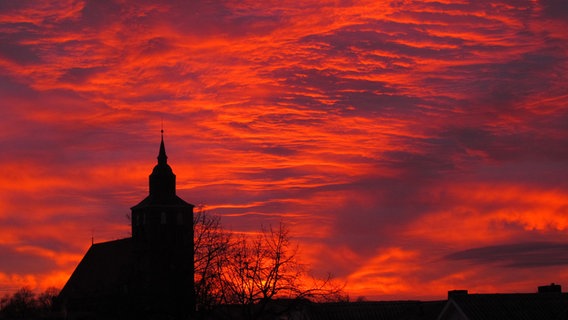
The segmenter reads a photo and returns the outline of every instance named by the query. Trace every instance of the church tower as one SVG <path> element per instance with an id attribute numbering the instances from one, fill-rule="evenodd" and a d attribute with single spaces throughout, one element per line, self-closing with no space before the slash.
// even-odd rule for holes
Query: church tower
<path id="1" fill-rule="evenodd" d="M 156 164 L 149 177 L 149 194 L 139 203 L 131 208 L 132 237 L 97 243 L 93 243 L 61 291 L 58 298 L 66 318 L 73 319 L 87 318 L 94 319 L 189 319 L 195 310 L 193 206 L 176 195 L 176 177 L 168 163 L 162 130 L 161 141 Z"/>
<path id="2" fill-rule="evenodd" d="M 194 286 L 194 269 L 193 258 L 194 252 L 193 229 L 193 205 L 188 203 L 176 195 L 176 176 L 168 163 L 162 130 L 161 141 L 156 165 L 149 177 L 149 195 L 138 204 L 131 208 L 133 254 L 137 263 L 135 273 L 139 276 L 135 277 L 137 283 L 130 284 L 135 292 L 142 296 L 158 297 L 159 301 L 152 301 L 163 308 L 167 308 L 182 316 L 192 312 L 195 307 Z"/>

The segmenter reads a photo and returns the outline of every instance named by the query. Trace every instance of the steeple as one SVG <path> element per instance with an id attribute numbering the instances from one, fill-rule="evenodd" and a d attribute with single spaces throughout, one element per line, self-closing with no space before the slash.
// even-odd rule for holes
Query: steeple
<path id="1" fill-rule="evenodd" d="M 176 197 L 176 177 L 171 168 L 167 163 L 167 158 L 164 141 L 163 130 L 161 130 L 161 140 L 158 157 L 157 158 L 158 162 L 149 177 L 149 189 L 150 196 L 154 202 L 167 202 Z"/>
<path id="2" fill-rule="evenodd" d="M 161 141 L 158 158 L 158 164 L 167 164 L 167 157 L 165 149 L 163 135 L 164 131 L 162 128 L 161 133 Z"/>

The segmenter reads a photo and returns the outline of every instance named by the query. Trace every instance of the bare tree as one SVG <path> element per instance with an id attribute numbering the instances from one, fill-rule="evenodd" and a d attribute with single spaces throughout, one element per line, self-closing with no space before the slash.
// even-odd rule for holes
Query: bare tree
<path id="1" fill-rule="evenodd" d="M 243 317 L 250 319 L 258 319 L 270 312 L 280 313 L 289 311 L 288 308 L 294 305 L 291 301 L 297 302 L 305 299 L 326 300 L 326 301 L 343 299 L 342 286 L 335 286 L 330 276 L 326 279 L 320 280 L 313 278 L 307 283 L 309 278 L 305 266 L 300 263 L 297 258 L 298 246 L 291 241 L 289 229 L 281 222 L 277 228 L 263 229 L 256 238 L 250 239 L 243 235 L 231 243 L 229 250 L 229 258 L 219 274 L 221 282 L 224 303 L 242 305 Z M 284 299 L 289 302 L 285 308 L 281 305 L 275 309 L 269 310 L 270 305 L 276 299 Z"/>
<path id="2" fill-rule="evenodd" d="M 28 287 L 23 287 L 15 292 L 4 305 L 2 309 L 2 314 L 7 318 L 19 318 L 24 319 L 29 318 L 35 315 L 37 311 L 37 302 L 35 293 Z"/>
<path id="3" fill-rule="evenodd" d="M 45 314 L 53 311 L 55 302 L 58 296 L 59 292 L 58 288 L 53 287 L 49 287 L 43 292 L 38 295 L 36 301 L 37 299 L 37 306 L 41 313 Z"/>
<path id="4" fill-rule="evenodd" d="M 271 229 L 262 231 L 253 241 L 242 235 L 233 243 L 230 250 L 232 259 L 227 265 L 224 271 L 223 276 L 225 287 L 225 298 L 227 303 L 233 303 L 247 305 L 270 299 L 278 294 L 283 293 L 293 287 L 297 274 L 293 273 L 296 265 L 294 247 L 290 253 L 288 231 L 281 225 L 277 231 Z"/>
<path id="5" fill-rule="evenodd" d="M 277 299 L 288 301 L 287 307 L 279 308 L 279 312 L 285 312 L 297 302 L 308 300 L 315 301 L 336 301 L 345 299 L 342 285 L 337 285 L 329 274 L 324 280 L 308 276 L 307 267 L 298 261 L 298 245 L 291 240 L 290 231 L 283 222 L 276 227 L 262 228 L 256 236 L 242 234 L 235 235 L 223 229 L 220 217 L 207 212 L 201 207 L 197 208 L 194 218 L 194 237 L 195 291 L 197 306 L 202 315 L 220 305 L 238 305 L 244 318 L 257 319 L 266 315 L 271 304 Z"/>
<path id="6" fill-rule="evenodd" d="M 28 287 L 22 287 L 11 295 L 7 294 L 0 299 L 0 319 L 26 319 L 35 318 L 40 319 L 52 317 L 54 313 L 54 303 L 58 293 L 58 289 L 51 287 L 47 288 L 44 292 L 37 294 Z"/>
<path id="7" fill-rule="evenodd" d="M 194 274 L 196 303 L 199 310 L 206 311 L 223 302 L 223 295 L 222 286 L 219 273 L 225 263 L 227 258 L 230 240 L 230 233 L 223 230 L 219 216 L 208 213 L 200 205 L 194 216 L 194 261 L 195 269 Z"/>

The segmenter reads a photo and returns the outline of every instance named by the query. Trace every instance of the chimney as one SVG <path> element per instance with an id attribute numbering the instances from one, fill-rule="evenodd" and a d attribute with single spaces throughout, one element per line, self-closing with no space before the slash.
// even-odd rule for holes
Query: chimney
<path id="1" fill-rule="evenodd" d="M 468 290 L 452 290 L 448 291 L 448 299 L 450 299 L 456 296 L 461 296 L 468 295 Z"/>
<path id="2" fill-rule="evenodd" d="M 560 293 L 562 292 L 561 287 L 561 285 L 553 283 L 549 284 L 551 285 L 539 286 L 538 289 L 538 293 Z"/>

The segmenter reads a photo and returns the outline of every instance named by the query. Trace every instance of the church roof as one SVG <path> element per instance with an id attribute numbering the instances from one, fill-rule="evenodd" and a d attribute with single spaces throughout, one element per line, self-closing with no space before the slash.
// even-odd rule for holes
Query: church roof
<path id="1" fill-rule="evenodd" d="M 128 283 L 132 260 L 132 238 L 123 239 L 94 244 L 89 249 L 73 273 L 61 292 L 60 297 L 87 298 L 93 297 L 109 293 L 119 294 L 118 289 Z"/>
<path id="2" fill-rule="evenodd" d="M 166 201 L 163 201 L 163 199 L 156 197 L 151 196 L 153 195 L 148 195 L 146 198 L 136 205 L 131 208 L 132 209 L 136 209 L 144 207 L 157 205 L 164 206 L 189 206 L 193 207 L 195 206 L 189 203 L 177 196 L 177 195 L 171 198 Z"/>

